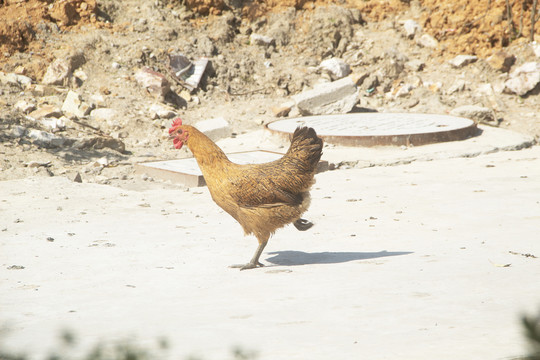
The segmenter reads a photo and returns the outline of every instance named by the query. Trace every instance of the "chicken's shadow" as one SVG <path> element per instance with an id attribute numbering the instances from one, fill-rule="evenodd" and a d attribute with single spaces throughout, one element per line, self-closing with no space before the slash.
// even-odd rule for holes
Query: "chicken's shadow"
<path id="1" fill-rule="evenodd" d="M 403 251 L 395 252 L 386 251 L 386 250 L 378 252 L 328 252 L 308 253 L 300 251 L 287 250 L 283 251 L 269 252 L 268 254 L 275 255 L 264 260 L 276 265 L 294 266 L 298 265 L 321 264 L 333 264 L 361 260 L 365 260 L 383 257 L 405 255 L 411 254 L 412 252 Z"/>

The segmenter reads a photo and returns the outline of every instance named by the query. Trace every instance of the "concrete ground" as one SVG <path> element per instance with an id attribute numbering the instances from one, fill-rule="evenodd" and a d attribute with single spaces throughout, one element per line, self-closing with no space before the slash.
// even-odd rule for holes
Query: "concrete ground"
<path id="1" fill-rule="evenodd" d="M 0 320 L 10 330 L 3 335 L 4 346 L 40 358 L 58 344 L 58 333 L 69 328 L 80 338 L 82 348 L 101 342 L 128 338 L 140 345 L 152 347 L 160 337 L 169 339 L 169 358 L 229 359 L 235 346 L 256 354 L 257 359 L 511 359 L 527 352 L 520 326 L 520 315 L 539 311 L 540 303 L 540 146 L 510 152 L 500 148 L 478 150 L 473 146 L 456 157 L 436 150 L 437 156 L 425 157 L 434 147 L 417 147 L 404 165 L 343 169 L 317 174 L 311 209 L 304 216 L 317 224 L 309 232 L 299 232 L 291 225 L 275 233 L 261 258 L 267 267 L 246 271 L 228 268 L 230 264 L 247 262 L 255 251 L 256 239 L 244 237 L 240 226 L 213 203 L 206 188 L 185 189 L 156 182 L 150 189 L 136 191 L 94 184 L 72 182 L 59 176 L 0 182 Z M 370 162 L 388 158 L 389 149 L 370 149 Z M 344 149 L 325 149 L 325 156 L 331 158 Z M 472 143 L 452 143 L 456 147 Z"/>

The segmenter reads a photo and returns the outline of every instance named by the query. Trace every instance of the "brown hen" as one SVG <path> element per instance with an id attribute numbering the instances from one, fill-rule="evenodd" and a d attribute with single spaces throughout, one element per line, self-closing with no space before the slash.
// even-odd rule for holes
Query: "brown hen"
<path id="1" fill-rule="evenodd" d="M 239 267 L 243 270 L 263 265 L 258 261 L 271 235 L 278 229 L 290 223 L 300 230 L 308 230 L 313 224 L 299 217 L 308 209 L 310 202 L 309 190 L 314 182 L 314 174 L 322 153 L 323 142 L 312 128 L 298 127 L 293 134 L 290 147 L 282 158 L 269 163 L 241 165 L 231 162 L 220 148 L 209 138 L 194 127 L 182 124 L 181 119 L 177 118 L 169 130 L 170 137 L 174 139 L 174 146 L 179 150 L 185 143 L 194 155 L 201 170 L 213 200 L 223 209 L 241 224 L 246 235 L 253 234 L 257 237 L 259 245 L 251 261 Z"/>

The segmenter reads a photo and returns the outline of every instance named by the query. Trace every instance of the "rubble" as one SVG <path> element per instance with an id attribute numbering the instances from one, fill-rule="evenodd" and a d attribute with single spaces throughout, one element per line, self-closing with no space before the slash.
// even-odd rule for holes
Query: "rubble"
<path id="1" fill-rule="evenodd" d="M 512 93 L 522 96 L 526 95 L 529 91 L 533 90 L 540 82 L 540 62 L 528 62 L 515 69 L 510 73 L 510 77 L 505 83 L 505 91 Z"/>
<path id="2" fill-rule="evenodd" d="M 468 118 L 477 122 L 490 125 L 497 125 L 497 120 L 492 109 L 485 107 L 473 105 L 467 105 L 452 109 L 450 112 L 451 115 Z"/>
<path id="3" fill-rule="evenodd" d="M 110 137 L 101 136 L 97 136 L 92 138 L 78 139 L 72 143 L 73 148 L 80 149 L 86 149 L 90 148 L 99 150 L 100 149 L 108 148 L 119 152 L 120 153 L 125 153 L 125 144 L 121 140 Z"/>
<path id="4" fill-rule="evenodd" d="M 170 119 L 178 115 L 176 112 L 160 104 L 153 104 L 149 109 L 152 118 L 154 119 L 158 118 L 163 119 Z"/>
<path id="5" fill-rule="evenodd" d="M 21 74 L 13 73 L 6 73 L 2 71 L 0 71 L 0 83 L 15 85 L 19 86 L 23 88 L 28 88 L 32 83 L 32 79 L 29 77 Z"/>
<path id="6" fill-rule="evenodd" d="M 157 99 L 164 99 L 165 95 L 170 91 L 170 84 L 164 75 L 155 71 L 148 67 L 144 67 L 136 72 L 134 76 L 137 82 L 150 94 Z"/>
<path id="7" fill-rule="evenodd" d="M 448 61 L 452 66 L 456 68 L 460 68 L 474 62 L 478 60 L 478 57 L 473 55 L 458 55 L 452 59 Z"/>
<path id="8" fill-rule="evenodd" d="M 33 111 L 28 114 L 28 117 L 34 120 L 37 120 L 43 118 L 58 118 L 62 116 L 63 115 L 61 109 L 55 105 L 50 104 L 46 104 L 41 106 L 37 109 Z"/>
<path id="9" fill-rule="evenodd" d="M 269 46 L 271 45 L 276 41 L 271 37 L 255 33 L 250 34 L 250 43 L 255 45 L 262 46 Z"/>
<path id="10" fill-rule="evenodd" d="M 419 46 L 433 49 L 437 48 L 439 44 L 437 40 L 432 36 L 426 33 L 424 33 L 416 41 Z"/>
<path id="11" fill-rule="evenodd" d="M 328 83 L 320 84 L 311 90 L 305 91 L 292 97 L 302 115 L 317 115 L 341 113 L 346 113 L 352 110 L 352 109 L 357 102 L 358 90 L 351 76 Z"/>
<path id="12" fill-rule="evenodd" d="M 15 108 L 16 109 L 26 114 L 36 109 L 36 105 L 35 104 L 22 99 L 16 102 L 14 106 Z"/>
<path id="13" fill-rule="evenodd" d="M 70 90 L 67 95 L 61 109 L 64 113 L 73 115 L 80 118 L 85 116 L 89 114 L 92 109 L 92 106 L 84 102 L 79 94 L 75 92 Z"/>
<path id="14" fill-rule="evenodd" d="M 48 148 L 61 147 L 67 143 L 66 139 L 60 136 L 57 136 L 53 134 L 48 132 L 35 129 L 32 129 L 27 132 L 27 136 L 33 140 L 35 144 L 44 147 Z"/>
<path id="15" fill-rule="evenodd" d="M 104 121 L 110 121 L 116 117 L 117 113 L 117 111 L 113 109 L 109 108 L 98 108 L 91 111 L 90 114 L 91 117 L 97 120 Z"/>
<path id="16" fill-rule="evenodd" d="M 486 59 L 487 63 L 495 70 L 503 72 L 508 72 L 513 64 L 515 63 L 516 57 L 507 53 L 503 51 L 498 51 Z"/>
<path id="17" fill-rule="evenodd" d="M 58 58 L 49 65 L 43 78 L 42 83 L 46 85 L 64 85 L 68 80 L 71 74 L 71 67 L 70 63 L 66 59 Z"/>
<path id="18" fill-rule="evenodd" d="M 411 19 L 403 21 L 403 27 L 407 38 L 414 38 L 415 34 L 421 31 L 421 26 L 415 21 Z"/>
<path id="19" fill-rule="evenodd" d="M 208 64 L 208 58 L 204 57 L 200 58 L 193 63 L 185 56 L 181 54 L 169 54 L 169 66 L 172 71 L 178 80 L 183 82 L 183 86 L 192 91 L 198 87 L 204 73 Z"/>
<path id="20" fill-rule="evenodd" d="M 351 72 L 350 65 L 344 61 L 338 58 L 330 58 L 321 62 L 320 67 L 330 73 L 332 80 L 337 80 L 349 75 Z"/>

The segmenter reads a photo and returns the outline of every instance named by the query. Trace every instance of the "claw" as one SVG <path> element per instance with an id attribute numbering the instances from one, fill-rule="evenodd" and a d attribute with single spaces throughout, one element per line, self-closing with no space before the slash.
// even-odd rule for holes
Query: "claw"
<path id="1" fill-rule="evenodd" d="M 238 268 L 241 270 L 246 270 L 255 268 L 260 267 L 264 267 L 264 264 L 263 264 L 259 262 L 254 263 L 250 262 L 246 264 L 237 264 L 229 266 L 231 268 Z"/>

